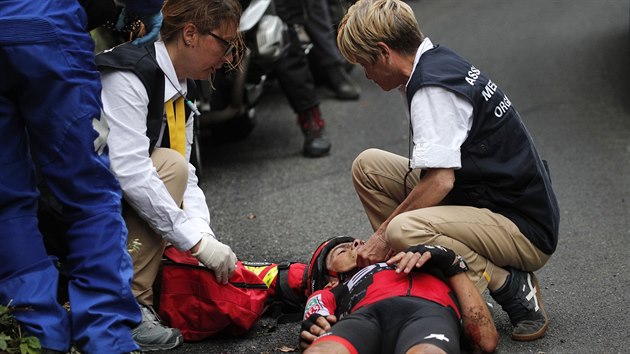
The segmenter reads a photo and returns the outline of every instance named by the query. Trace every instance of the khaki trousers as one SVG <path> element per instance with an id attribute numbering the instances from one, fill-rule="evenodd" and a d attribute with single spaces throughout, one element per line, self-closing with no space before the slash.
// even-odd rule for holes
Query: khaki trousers
<path id="1" fill-rule="evenodd" d="M 157 276 L 166 243 L 162 236 L 156 233 L 149 225 L 133 208 L 127 205 L 122 214 L 128 229 L 128 240 L 138 239 L 141 248 L 131 253 L 134 271 L 131 289 L 139 303 L 143 305 L 153 305 L 153 284 Z M 166 148 L 155 148 L 151 156 L 154 165 L 160 178 L 173 198 L 175 204 L 181 207 L 188 180 L 188 163 L 177 151 Z"/>
<path id="2" fill-rule="evenodd" d="M 485 290 L 497 267 L 511 267 L 526 271 L 534 271 L 540 269 L 550 257 L 538 249 L 523 235 L 512 221 L 501 215 L 488 210 L 468 206 L 440 205 L 401 213 L 391 220 L 384 235 L 389 246 L 397 251 L 401 251 L 411 246 L 421 244 L 441 245 L 450 248 L 463 257 L 468 264 L 469 270 L 467 274 L 481 293 Z M 353 162 L 352 173 L 354 186 L 374 230 L 378 228 L 404 199 L 404 177 L 408 170 L 408 158 L 377 149 L 370 149 L 361 153 Z M 407 177 L 407 195 L 419 181 L 419 171 L 415 171 Z"/>

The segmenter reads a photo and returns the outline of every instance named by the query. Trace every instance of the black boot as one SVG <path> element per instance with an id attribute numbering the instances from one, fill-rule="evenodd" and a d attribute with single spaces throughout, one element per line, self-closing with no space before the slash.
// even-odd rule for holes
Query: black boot
<path id="1" fill-rule="evenodd" d="M 357 85 L 346 71 L 342 65 L 332 65 L 322 69 L 323 81 L 327 88 L 333 91 L 338 99 L 343 100 L 357 100 L 360 96 L 360 91 Z"/>
<path id="2" fill-rule="evenodd" d="M 546 313 L 543 306 L 539 283 L 533 272 L 525 272 L 514 269 L 507 269 L 510 273 L 504 285 L 500 288 L 490 294 L 508 315 L 513 326 L 512 339 L 522 341 L 529 341 L 537 339 L 544 335 L 548 327 L 548 321 Z"/>
<path id="3" fill-rule="evenodd" d="M 304 135 L 305 139 L 303 147 L 303 155 L 307 157 L 320 157 L 330 152 L 331 144 L 325 136 L 324 133 L 324 127 L 325 123 L 322 117 L 318 105 L 311 108 L 298 114 L 298 122 Z"/>

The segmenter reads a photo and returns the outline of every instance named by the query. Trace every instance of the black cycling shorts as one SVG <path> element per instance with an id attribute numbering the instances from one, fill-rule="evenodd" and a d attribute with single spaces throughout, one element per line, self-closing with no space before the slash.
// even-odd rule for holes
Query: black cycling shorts
<path id="1" fill-rule="evenodd" d="M 453 310 L 433 302 L 416 297 L 395 297 L 380 301 L 362 308 L 343 318 L 333 326 L 330 332 L 320 337 L 315 341 L 331 340 L 343 345 L 352 353 L 359 353 L 363 354 L 372 353 L 404 353 L 415 345 L 422 343 L 430 343 L 442 349 L 447 353 L 459 353 L 461 329 L 460 322 Z"/>

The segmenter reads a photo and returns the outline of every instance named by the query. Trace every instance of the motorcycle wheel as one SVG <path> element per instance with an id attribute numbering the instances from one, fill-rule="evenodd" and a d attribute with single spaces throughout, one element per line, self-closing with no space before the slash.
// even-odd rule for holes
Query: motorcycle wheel
<path id="1" fill-rule="evenodd" d="M 212 124 L 210 128 L 210 140 L 214 143 L 227 143 L 242 140 L 249 136 L 256 125 L 257 121 L 255 109 L 253 106 L 239 116 L 224 122 Z"/>

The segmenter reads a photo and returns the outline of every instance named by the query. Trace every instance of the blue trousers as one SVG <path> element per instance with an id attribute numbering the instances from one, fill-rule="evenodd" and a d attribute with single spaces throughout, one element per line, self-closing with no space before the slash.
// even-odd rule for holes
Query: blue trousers
<path id="1" fill-rule="evenodd" d="M 122 353 L 139 349 L 131 337 L 131 331 L 141 320 L 139 308 L 130 288 L 133 273 L 131 261 L 126 249 L 127 231 L 121 215 L 121 188 L 110 171 L 106 145 L 107 126 L 101 118 L 100 81 L 94 62 L 92 41 L 85 30 L 87 16 L 76 0 L 3 0 L 0 9 L 0 154 L 0 304 L 29 308 L 15 313 L 23 329 L 39 338 L 43 347 L 61 351 L 68 351 L 72 341 L 84 353 Z M 71 312 L 64 310 L 57 302 L 58 273 L 53 258 L 48 256 L 38 226 L 37 214 L 39 194 L 35 177 L 36 165 L 52 193 L 61 202 L 63 218 L 71 225 L 64 239 L 69 251 L 67 263 Z"/>

